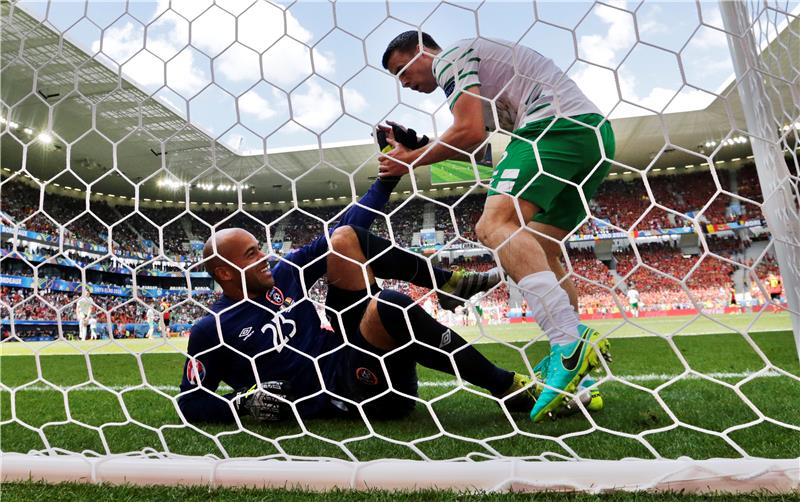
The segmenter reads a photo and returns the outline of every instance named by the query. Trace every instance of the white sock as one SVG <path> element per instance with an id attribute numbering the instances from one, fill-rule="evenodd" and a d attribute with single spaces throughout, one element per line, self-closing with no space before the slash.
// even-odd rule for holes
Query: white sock
<path id="1" fill-rule="evenodd" d="M 579 319 L 576 311 L 572 308 L 567 293 L 560 285 L 554 273 L 549 270 L 528 275 L 518 283 L 523 295 L 537 322 L 548 338 L 551 345 L 562 345 L 574 342 L 578 335 L 577 330 Z"/>

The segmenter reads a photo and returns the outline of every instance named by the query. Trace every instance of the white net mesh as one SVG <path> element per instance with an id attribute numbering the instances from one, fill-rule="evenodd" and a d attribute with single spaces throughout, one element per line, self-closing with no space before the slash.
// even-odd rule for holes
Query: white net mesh
<path id="1" fill-rule="evenodd" d="M 800 456 L 798 325 L 800 83 L 798 3 L 785 1 L 736 4 L 749 17 L 736 34 L 716 3 L 496 3 L 476 4 L 196 2 L 2 2 L 2 202 L 0 431 L 5 465 L 36 465 L 34 459 L 182 459 L 176 479 L 197 468 L 200 481 L 254 482 L 229 464 L 236 459 L 283 460 L 256 464 L 257 479 L 286 479 L 317 486 L 359 486 L 364 470 L 294 477 L 292 460 L 385 461 L 389 476 L 375 475 L 385 486 L 420 486 L 429 472 L 394 460 L 462 461 L 464 480 L 448 470 L 434 486 L 602 488 L 602 481 L 532 470 L 526 462 L 481 470 L 477 461 L 668 459 L 788 459 Z M 538 50 L 564 70 L 612 123 L 618 143 L 610 174 L 593 195 L 574 190 L 589 215 L 562 239 L 549 241 L 573 284 L 581 318 L 613 342 L 614 364 L 602 361 L 594 383 L 585 382 L 571 416 L 536 424 L 501 405 L 491 393 L 468 382 L 446 342 L 428 348 L 451 363 L 452 375 L 419 366 L 416 394 L 392 377 L 393 358 L 406 347 L 373 358 L 388 377 L 344 365 L 341 353 L 372 353 L 346 335 L 340 344 L 297 340 L 313 332 L 332 339 L 334 326 L 354 309 L 325 309 L 329 289 L 318 268 L 343 251 L 321 252 L 302 260 L 303 249 L 357 208 L 376 217 L 370 231 L 440 267 L 486 272 L 499 263 L 497 251 L 480 244 L 476 230 L 492 172 L 514 134 L 504 123 L 497 99 L 484 96 L 500 126 L 488 128 L 489 167 L 481 164 L 479 151 L 465 151 L 471 163 L 443 162 L 404 177 L 385 206 L 369 209 L 356 202 L 375 180 L 379 153 L 372 135 L 376 124 L 392 119 L 436 138 L 453 123 L 443 94 L 417 95 L 384 70 L 379 59 L 391 38 L 408 28 L 428 31 L 444 46 L 463 38 L 502 39 Z M 389 279 L 381 287 L 400 291 L 499 366 L 534 378 L 533 368 L 549 349 L 514 281 L 506 280 L 451 312 L 439 307 L 442 290 Z M 291 283 L 267 296 L 276 309 L 252 299 L 211 307 L 221 297 L 202 257 L 203 243 L 215 233 L 234 226 L 250 232 Z M 200 394 L 214 398 L 202 405 L 236 410 L 226 395 L 244 384 L 285 379 L 305 393 L 277 399 L 289 409 L 283 421 L 259 422 L 244 414 L 222 424 L 199 421 L 183 400 Z M 337 385 L 337 364 L 364 381 L 387 379 L 387 390 L 361 402 Z M 395 391 L 416 404 L 410 416 L 373 418 L 368 407 Z M 653 463 L 653 470 L 615 486 L 656 487 L 687 465 Z M 697 474 L 697 478 L 728 475 L 729 487 L 747 479 L 753 463 Z M 189 331 L 203 317 L 215 343 L 199 345 Z M 116 480 L 112 464 L 92 464 L 91 480 Z M 238 323 L 242 308 L 260 308 L 268 322 Z M 347 417 L 316 416 L 318 403 L 349 408 Z M 241 367 L 241 376 L 216 382 L 216 365 Z M 158 482 L 160 474 L 134 463 L 142 482 Z M 232 265 L 236 261 L 215 241 L 213 257 Z M 758 468 L 791 473 L 791 464 L 769 461 Z M 764 477 L 767 487 L 790 487 L 779 477 Z M 262 337 L 270 340 L 269 349 L 247 344 Z M 288 353 L 297 366 L 275 367 Z M 83 463 L 53 467 L 81 473 Z M 416 340 L 409 307 L 403 317 Z M 587 182 L 561 180 L 580 189 Z M 14 464 L 14 452 L 30 454 Z"/>

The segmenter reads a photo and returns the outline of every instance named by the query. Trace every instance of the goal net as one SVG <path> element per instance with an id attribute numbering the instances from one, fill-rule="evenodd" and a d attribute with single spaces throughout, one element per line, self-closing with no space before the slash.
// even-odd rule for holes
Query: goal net
<path id="1" fill-rule="evenodd" d="M 489 490 L 584 490 L 792 491 L 798 489 L 800 446 L 800 213 L 798 206 L 800 127 L 800 26 L 798 2 L 538 2 L 478 3 L 190 1 L 152 2 L 2 1 L 0 155 L 0 422 L 2 479 L 225 486 Z M 450 108 L 470 77 L 467 69 L 447 88 L 423 95 L 403 86 L 414 60 L 399 71 L 380 59 L 391 39 L 409 29 L 432 34 L 442 47 L 488 41 L 508 50 L 529 47 L 553 63 L 603 114 L 617 142 L 582 179 L 566 179 L 548 168 L 539 139 L 523 137 L 509 125 L 501 94 L 542 75 L 515 74 L 504 89 L 481 85 L 487 140 L 463 156 L 416 168 L 397 183 L 377 179 L 382 152 L 374 128 L 391 120 L 428 136 L 432 153 L 454 121 Z M 557 419 L 534 423 L 505 399 L 479 386 L 458 361 L 467 352 L 531 380 L 534 389 L 547 388 L 546 372 L 534 370 L 551 349 L 522 290 L 509 276 L 447 310 L 448 291 L 435 276 L 456 268 L 486 274 L 501 263 L 501 249 L 486 246 L 476 229 L 496 169 L 513 141 L 528 145 L 540 176 L 563 183 L 575 195 L 553 211 L 582 209 L 586 216 L 560 238 L 542 238 L 582 321 L 611 343 L 612 359 L 600 356 L 597 369 L 567 396 Z M 371 268 L 332 245 L 337 224 L 362 221 L 395 249 L 424 261 L 429 288 L 394 278 L 378 283 L 413 300 L 392 329 L 410 333 L 398 349 L 373 350 L 339 327 L 357 307 L 331 308 L 330 264 L 356 265 L 362 279 L 383 257 L 370 258 Z M 414 320 L 418 306 L 448 330 L 431 346 Z M 266 278 L 265 259 L 274 271 L 267 294 L 239 301 L 228 293 Z M 394 373 L 400 356 L 423 351 L 412 388 Z M 232 394 L 265 382 L 260 421 L 238 408 L 255 406 L 253 392 L 233 401 Z M 224 247 L 230 228 L 245 229 L 254 241 Z M 565 120 L 601 139 L 605 125 Z M 351 386 L 380 388 L 361 400 L 342 382 L 346 372 Z M 516 175 L 507 167 L 495 189 L 508 193 Z M 263 326 L 247 324 L 247 311 L 273 319 Z M 351 365 L 344 353 L 369 358 L 376 366 Z M 242 268 L 245 251 L 264 258 Z M 603 169 L 609 170 L 599 187 L 588 187 Z M 217 265 L 236 274 L 211 277 Z M 467 343 L 452 352 L 453 336 Z"/>

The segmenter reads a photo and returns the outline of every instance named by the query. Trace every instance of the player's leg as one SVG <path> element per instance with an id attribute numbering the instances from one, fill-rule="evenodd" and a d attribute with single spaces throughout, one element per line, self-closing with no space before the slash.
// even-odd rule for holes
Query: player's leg
<path id="1" fill-rule="evenodd" d="M 594 129 L 562 119 L 554 123 L 533 124 L 516 132 L 524 137 L 536 140 L 535 148 L 530 142 L 516 139 L 510 143 L 505 157 L 494 174 L 485 212 L 479 224 L 478 233 L 484 243 L 496 249 L 504 266 L 510 261 L 512 269 L 507 271 L 518 283 L 528 304 L 551 343 L 550 362 L 546 378 L 546 386 L 530 415 L 534 421 L 540 420 L 562 405 L 567 394 L 574 392 L 582 378 L 600 364 L 598 352 L 607 353 L 608 341 L 600 339 L 599 333 L 581 324 L 568 292 L 562 288 L 543 248 L 535 238 L 524 241 L 528 249 L 528 263 L 515 260 L 512 254 L 521 255 L 525 252 L 513 249 L 522 239 L 503 238 L 502 234 L 498 236 L 503 213 L 498 208 L 508 207 L 508 195 L 518 198 L 519 210 L 512 216 L 527 224 L 525 209 L 531 207 L 530 217 L 533 221 L 570 232 L 585 218 L 585 204 L 607 173 L 609 166 L 601 164 L 603 159 Z M 600 127 L 605 153 L 613 158 L 613 133 L 607 124 Z M 511 249 L 503 252 L 502 246 L 507 246 Z"/>
<path id="2" fill-rule="evenodd" d="M 535 402 L 538 390 L 527 376 L 509 371 L 495 365 L 457 333 L 429 315 L 407 295 L 391 290 L 383 290 L 369 304 L 359 326 L 360 331 L 369 343 L 385 351 L 404 346 L 399 352 L 408 354 L 413 361 L 431 369 L 459 376 L 468 382 L 483 388 L 504 402 L 509 411 L 528 412 Z"/>
<path id="3" fill-rule="evenodd" d="M 325 312 L 333 330 L 348 344 L 340 349 L 336 382 L 336 393 L 350 402 L 342 402 L 342 406 L 351 414 L 358 412 L 351 402 L 357 403 L 369 418 L 402 418 L 412 411 L 416 405 L 417 387 L 416 362 L 398 353 L 386 355 L 392 347 L 388 338 L 382 343 L 375 337 L 372 342 L 367 342 L 360 331 L 359 326 L 373 294 L 377 294 L 380 290 L 374 283 L 370 290 L 348 291 L 329 284 L 326 299 Z"/>
<path id="4" fill-rule="evenodd" d="M 83 315 L 79 315 L 78 323 L 79 325 L 79 338 L 82 342 L 86 339 L 87 333 L 87 326 L 85 317 Z"/>
<path id="5" fill-rule="evenodd" d="M 571 277 L 567 277 L 560 258 L 562 254 L 561 247 L 558 243 L 563 241 L 569 233 L 565 230 L 548 224 L 535 221 L 528 222 L 528 227 L 534 230 L 536 239 L 542 247 L 547 257 L 549 268 L 556 276 L 560 283 L 562 288 L 566 291 L 573 309 L 577 312 L 579 311 L 577 290 Z"/>
<path id="6" fill-rule="evenodd" d="M 483 291 L 487 291 L 500 282 L 501 278 L 499 271 L 480 272 L 452 271 L 436 267 L 430 267 L 428 261 L 416 254 L 400 248 L 360 227 L 343 226 L 336 229 L 331 236 L 331 244 L 334 252 L 328 255 L 328 282 L 344 289 L 352 290 L 365 289 L 367 283 L 372 284 L 375 277 L 400 280 L 430 289 L 435 289 L 458 297 L 447 300 L 440 298 L 443 307 L 452 310 L 463 303 L 463 300 Z M 369 263 L 365 270 L 360 264 Z"/>
<path id="7" fill-rule="evenodd" d="M 610 170 L 610 163 L 605 160 L 613 158 L 615 151 L 614 136 L 610 124 L 597 115 L 579 117 L 582 122 L 592 126 L 597 126 L 597 130 L 565 120 L 558 121 L 549 131 L 545 141 L 540 142 L 539 155 L 547 171 L 577 184 L 580 188 L 562 183 L 563 188 L 552 200 L 553 205 L 535 215 L 533 221 L 570 231 L 582 224 L 586 216 L 585 207 Z M 601 365 L 600 354 L 609 357 L 609 342 L 596 331 L 582 324 L 578 321 L 576 333 L 578 338 L 562 344 L 552 344 L 550 360 L 545 388 L 530 417 L 536 422 L 558 409 L 567 397 L 562 391 L 574 393 L 582 379 L 590 372 Z M 527 190 L 522 196 L 536 196 Z M 573 311 L 577 321 L 577 311 Z"/>

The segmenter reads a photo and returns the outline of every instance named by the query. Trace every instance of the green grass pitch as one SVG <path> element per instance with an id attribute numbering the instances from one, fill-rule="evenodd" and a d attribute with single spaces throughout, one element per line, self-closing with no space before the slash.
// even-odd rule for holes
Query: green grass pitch
<path id="1" fill-rule="evenodd" d="M 420 368 L 420 397 L 425 400 L 407 420 L 373 422 L 375 437 L 361 420 L 307 420 L 305 426 L 319 438 L 304 435 L 297 423 L 261 424 L 244 420 L 245 431 L 232 426 L 205 425 L 196 430 L 182 425 L 170 396 L 176 394 L 182 369 L 184 340 L 129 342 L 123 345 L 83 341 L 73 350 L 66 344 L 3 344 L 0 359 L 0 438 L 4 453 L 57 448 L 78 452 L 121 453 L 152 449 L 179 454 L 289 458 L 298 457 L 441 459 L 478 458 L 501 455 L 554 460 L 572 458 L 607 459 L 691 456 L 696 459 L 750 456 L 785 458 L 800 457 L 800 366 L 786 314 L 771 314 L 756 318 L 748 315 L 701 319 L 689 324 L 689 318 L 642 319 L 639 328 L 616 320 L 591 323 L 612 334 L 612 374 L 620 380 L 601 383 L 606 408 L 592 417 L 596 425 L 582 415 L 534 425 L 524 413 L 509 421 L 495 404 L 474 387 L 458 387 L 452 376 Z M 524 371 L 526 356 L 533 364 L 545 355 L 546 343 L 529 339 L 537 336 L 532 325 L 488 327 L 482 337 L 475 327 L 461 329 L 492 360 L 509 369 Z M 30 484 L 13 486 L 26 493 L 39 493 L 47 488 Z M 11 390 L 26 386 L 14 394 L 15 420 L 11 413 Z M 51 386 L 67 387 L 85 384 L 64 394 Z M 640 336 L 648 330 L 676 336 Z M 695 373 L 676 380 L 689 366 Z M 735 332 L 751 325 L 748 337 Z M 264 442 L 252 434 L 272 439 Z"/>

